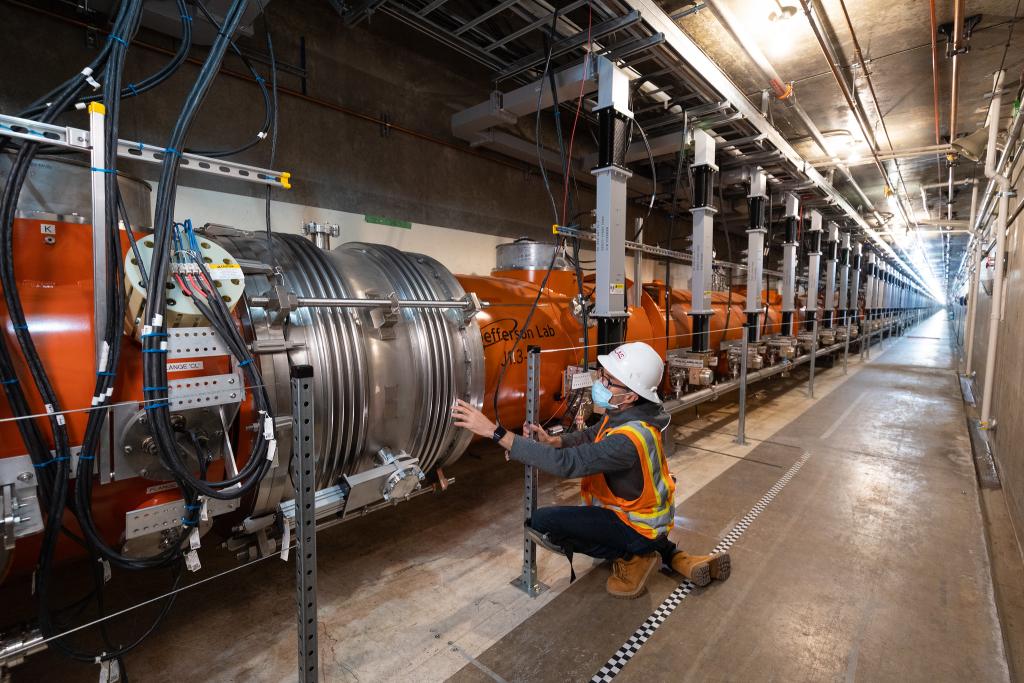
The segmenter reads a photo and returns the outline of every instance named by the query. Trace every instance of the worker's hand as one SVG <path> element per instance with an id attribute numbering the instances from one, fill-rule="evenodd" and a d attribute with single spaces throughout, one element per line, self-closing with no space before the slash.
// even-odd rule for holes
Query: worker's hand
<path id="1" fill-rule="evenodd" d="M 479 436 L 486 437 L 492 437 L 497 426 L 492 422 L 481 412 L 468 403 L 462 400 L 457 400 L 456 405 L 452 411 L 455 426 L 467 429 Z"/>
<path id="2" fill-rule="evenodd" d="M 528 423 L 524 425 L 524 436 L 532 437 L 537 441 L 544 444 L 557 447 L 560 443 L 560 438 L 551 436 L 540 425 Z"/>

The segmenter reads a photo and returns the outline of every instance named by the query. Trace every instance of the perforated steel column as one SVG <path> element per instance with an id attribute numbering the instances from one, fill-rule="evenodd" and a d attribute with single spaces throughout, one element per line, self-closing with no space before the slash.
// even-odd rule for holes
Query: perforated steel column
<path id="1" fill-rule="evenodd" d="M 535 597 L 548 588 L 539 581 L 537 563 L 537 547 L 535 542 L 524 532 L 523 547 L 523 561 L 521 575 L 510 583 L 527 593 L 531 597 Z M 526 421 L 530 424 L 539 424 L 538 409 L 540 378 L 540 347 L 530 346 L 527 353 Z M 524 530 L 528 527 L 537 508 L 537 497 L 539 485 L 537 468 L 526 464 L 524 479 L 524 496 L 523 500 Z"/>
<path id="2" fill-rule="evenodd" d="M 296 559 L 296 590 L 298 625 L 298 680 L 305 683 L 318 682 L 317 595 L 315 496 L 316 461 L 313 422 L 313 371 L 311 365 L 294 366 L 291 373 L 291 391 L 293 399 L 293 443 L 291 465 L 291 478 L 293 483 L 296 503 L 295 513 Z"/>

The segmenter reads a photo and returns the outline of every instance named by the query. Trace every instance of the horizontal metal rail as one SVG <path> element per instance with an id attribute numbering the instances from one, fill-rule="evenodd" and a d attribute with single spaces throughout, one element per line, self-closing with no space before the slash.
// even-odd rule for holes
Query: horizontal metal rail
<path id="1" fill-rule="evenodd" d="M 471 309 L 476 307 L 477 303 L 472 300 L 418 300 L 329 298 L 307 297 L 297 297 L 297 306 L 302 307 L 355 308 L 376 308 L 396 306 L 400 308 L 445 309 Z M 278 300 L 267 297 L 252 297 L 248 299 L 251 306 L 264 308 L 273 305 L 278 305 Z M 489 306 L 489 302 L 478 302 L 483 307 Z"/>
<path id="2" fill-rule="evenodd" d="M 736 379 L 723 382 L 708 388 L 691 393 L 679 399 L 664 401 L 664 409 L 671 414 L 697 405 L 707 401 L 716 399 L 740 388 L 740 379 Z M 789 370 L 799 365 L 809 362 L 811 354 L 807 353 L 790 361 L 771 366 L 758 371 L 747 373 L 747 385 L 765 379 Z M 819 357 L 840 350 L 844 347 L 844 343 L 837 343 L 817 350 L 815 356 Z"/>
<path id="3" fill-rule="evenodd" d="M 92 149 L 90 131 L 78 128 L 41 123 L 27 119 L 0 114 L 0 135 L 86 152 Z M 175 150 L 174 153 L 180 156 L 180 164 L 183 168 L 208 174 L 287 189 L 291 189 L 291 173 L 277 171 Z M 117 140 L 118 157 L 160 164 L 170 151 L 165 148 L 127 140 Z"/>
<path id="4" fill-rule="evenodd" d="M 663 248 L 652 245 L 648 245 L 631 241 L 625 241 L 625 247 L 627 251 L 639 252 L 684 263 L 692 263 L 692 254 Z M 557 226 L 554 230 L 558 235 L 586 240 L 592 242 L 596 241 L 596 236 L 592 233 L 562 226 Z M 713 260 L 713 265 L 728 268 L 735 271 L 746 271 L 747 265 L 719 260 Z M 782 271 L 763 269 L 764 274 L 782 278 Z M 804 282 L 807 278 L 797 278 Z"/>

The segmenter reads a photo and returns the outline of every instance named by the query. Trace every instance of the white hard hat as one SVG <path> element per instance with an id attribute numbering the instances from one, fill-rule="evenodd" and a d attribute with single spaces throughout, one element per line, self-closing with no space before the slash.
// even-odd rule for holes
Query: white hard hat
<path id="1" fill-rule="evenodd" d="M 606 355 L 599 355 L 597 359 L 601 366 L 632 391 L 652 402 L 661 403 L 657 390 L 662 378 L 664 366 L 661 356 L 648 344 L 641 342 L 630 342 L 619 346 Z"/>

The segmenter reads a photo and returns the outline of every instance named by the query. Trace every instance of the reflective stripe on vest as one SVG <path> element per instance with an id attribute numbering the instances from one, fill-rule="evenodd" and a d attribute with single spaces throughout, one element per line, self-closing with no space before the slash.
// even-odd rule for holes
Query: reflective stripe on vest
<path id="1" fill-rule="evenodd" d="M 641 461 L 644 481 L 642 494 L 635 500 L 628 500 L 617 497 L 609 488 L 604 474 L 589 475 L 581 481 L 581 493 L 585 504 L 601 506 L 614 511 L 619 518 L 645 537 L 654 538 L 667 533 L 674 524 L 674 504 L 673 497 L 675 485 L 669 472 L 660 431 L 648 423 L 636 421 L 605 431 L 607 417 L 594 441 L 598 442 L 610 434 L 621 434 L 630 439 Z"/>

